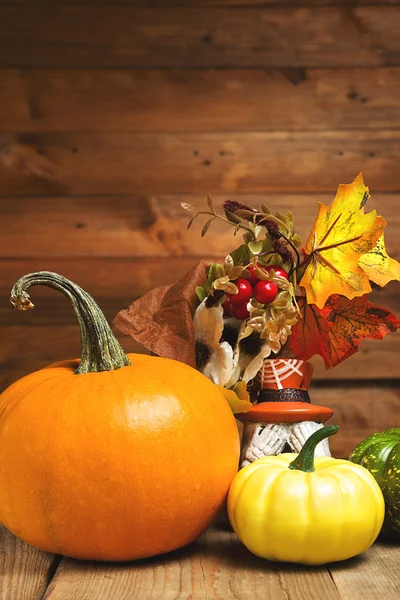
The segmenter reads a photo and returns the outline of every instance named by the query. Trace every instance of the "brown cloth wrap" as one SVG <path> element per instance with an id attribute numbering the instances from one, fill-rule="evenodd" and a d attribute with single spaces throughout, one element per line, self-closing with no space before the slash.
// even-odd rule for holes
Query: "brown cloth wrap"
<path id="1" fill-rule="evenodd" d="M 174 359 L 195 367 L 195 344 L 193 324 L 193 316 L 199 302 L 194 288 L 205 283 L 207 263 L 200 260 L 177 284 L 155 288 L 147 293 L 117 315 L 113 323 L 120 331 L 132 337 L 150 351 L 162 357 Z"/>

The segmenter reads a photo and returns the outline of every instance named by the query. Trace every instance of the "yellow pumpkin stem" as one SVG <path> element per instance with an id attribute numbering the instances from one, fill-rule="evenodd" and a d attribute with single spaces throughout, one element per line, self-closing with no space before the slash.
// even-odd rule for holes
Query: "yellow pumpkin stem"
<path id="1" fill-rule="evenodd" d="M 304 472 L 314 472 L 315 469 L 314 464 L 314 457 L 316 445 L 328 437 L 336 434 L 339 430 L 339 426 L 333 425 L 328 425 L 314 432 L 306 441 L 297 457 L 289 464 L 289 469 L 296 470 L 300 470 Z"/>
<path id="2" fill-rule="evenodd" d="M 10 302 L 19 310 L 28 310 L 33 308 L 34 306 L 27 291 L 31 286 L 40 285 L 52 288 L 60 292 L 68 298 L 71 302 L 79 322 L 81 338 L 81 361 L 75 373 L 80 374 L 95 372 L 115 370 L 132 364 L 115 337 L 100 308 L 91 296 L 76 284 L 56 273 L 43 271 L 25 275 L 16 282 L 11 292 Z"/>

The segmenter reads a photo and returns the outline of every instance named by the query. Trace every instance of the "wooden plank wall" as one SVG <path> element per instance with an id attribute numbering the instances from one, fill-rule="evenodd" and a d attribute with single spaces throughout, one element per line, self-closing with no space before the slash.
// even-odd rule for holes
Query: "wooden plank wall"
<path id="1" fill-rule="evenodd" d="M 7 300 L 12 283 L 23 273 L 41 269 L 58 271 L 78 282 L 96 297 L 110 319 L 137 296 L 156 285 L 176 281 L 199 257 L 222 258 L 236 243 L 224 227 L 217 226 L 202 240 L 197 226 L 187 234 L 180 200 L 201 207 L 206 193 L 211 191 L 217 204 L 227 197 L 258 205 L 262 200 L 279 209 L 291 209 L 296 214 L 299 232 L 305 236 L 315 217 L 318 200 L 329 203 L 339 182 L 349 182 L 361 170 L 372 191 L 374 205 L 389 221 L 387 236 L 390 253 L 400 259 L 400 8 L 398 0 L 377 1 L 291 0 L 58 0 L 0 0 L 0 390 L 24 374 L 61 358 L 79 355 L 79 338 L 74 316 L 65 299 L 42 289 L 34 289 L 37 311 L 25 315 L 10 310 Z M 363 345 L 359 354 L 328 373 L 317 359 L 314 400 L 336 409 L 335 421 L 343 425 L 341 437 L 332 442 L 335 453 L 345 457 L 354 445 L 372 431 L 400 424 L 400 334 Z M 399 310 L 399 286 L 374 293 L 376 302 Z M 127 350 L 141 350 L 131 339 L 122 339 Z"/>

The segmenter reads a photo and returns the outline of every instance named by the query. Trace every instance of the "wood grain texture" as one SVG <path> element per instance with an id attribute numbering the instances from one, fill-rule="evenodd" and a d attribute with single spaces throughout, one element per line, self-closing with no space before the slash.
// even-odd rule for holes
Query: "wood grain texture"
<path id="1" fill-rule="evenodd" d="M 76 325 L 54 326 L 41 326 L 13 325 L 3 329 L 0 344 L 0 392 L 19 378 L 55 362 L 65 359 L 80 357 L 80 346 L 79 331 Z M 370 379 L 379 380 L 400 378 L 398 359 L 398 355 L 400 351 L 400 337 L 397 333 L 378 343 L 373 341 L 363 343 L 359 352 L 333 370 L 326 371 L 322 362 L 319 358 L 310 359 L 315 367 L 315 381 L 350 380 L 368 381 Z M 116 332 L 121 344 L 127 352 L 143 352 L 143 348 L 131 338 Z M 356 429 L 360 427 L 360 415 L 364 413 L 364 420 L 369 415 L 360 411 L 350 425 Z M 386 423 L 386 428 L 392 426 L 392 419 Z"/>
<path id="2" fill-rule="evenodd" d="M 14 319 L 14 324 L 3 328 L 0 341 L 0 391 L 21 377 L 55 362 L 80 356 L 80 339 L 77 325 L 59 325 L 55 322 L 52 326 L 19 324 Z M 400 336 L 399 333 L 387 336 L 383 341 L 364 341 L 358 353 L 334 369 L 327 371 L 318 356 L 310 360 L 315 366 L 314 381 L 325 381 L 340 380 L 365 382 L 369 380 L 400 379 L 398 355 L 400 351 Z M 126 352 L 143 352 L 142 346 L 129 337 L 116 332 L 119 339 Z M 368 411 L 364 411 L 364 402 L 349 426 L 357 430 L 368 418 Z M 393 413 L 386 423 L 386 428 L 395 425 Z M 353 392 L 349 391 L 345 396 L 353 398 Z M 400 417 L 397 410 L 397 422 Z"/>
<path id="3" fill-rule="evenodd" d="M 210 599 L 241 600 L 272 598 L 279 600 L 321 600 L 375 600 L 383 595 L 389 600 L 398 600 L 399 574 L 398 570 L 399 550 L 396 545 L 378 541 L 364 554 L 348 561 L 314 568 L 265 561 L 251 554 L 231 531 L 212 528 L 190 546 L 169 554 L 145 560 L 119 564 L 86 562 L 63 558 L 58 566 L 58 559 L 27 546 L 2 529 L 0 536 L 7 539 L 7 546 L 2 548 L 2 557 L 4 568 L 0 574 L 1 588 L 0 594 L 1 600 L 102 600 L 156 600 Z M 54 560 L 53 571 L 49 571 L 49 581 L 43 586 L 41 570 L 43 563 Z M 20 574 L 20 589 L 15 584 L 15 564 L 24 564 L 24 572 Z M 9 581 L 14 581 L 13 588 L 8 586 Z M 25 551 L 21 557 L 21 547 Z M 36 562 L 30 560 L 34 555 Z"/>
<path id="4" fill-rule="evenodd" d="M 14 319 L 14 325 L 3 328 L 0 343 L 0 391 L 19 378 L 33 371 L 37 370 L 57 361 L 80 356 L 80 350 L 79 331 L 76 325 L 59 325 L 55 322 L 54 326 L 36 325 L 31 326 L 26 324 L 20 325 Z M 322 360 L 318 357 L 314 357 L 311 361 L 315 368 L 314 379 L 323 381 L 342 380 L 365 381 L 371 380 L 400 379 L 398 355 L 400 351 L 400 334 L 396 333 L 386 337 L 383 341 L 366 341 L 362 343 L 359 352 L 333 369 L 326 371 Z M 143 352 L 142 346 L 129 337 L 116 332 L 121 344 L 127 352 Z M 357 413 L 356 417 L 352 423 L 352 427 L 358 427 L 362 418 L 361 413 Z M 368 412 L 363 416 L 368 419 Z M 386 427 L 392 426 L 389 422 Z"/>
<path id="5" fill-rule="evenodd" d="M 76 318 L 69 302 L 61 295 L 56 295 L 50 290 L 44 290 L 42 295 L 39 288 L 32 289 L 32 296 L 35 300 L 35 312 L 11 310 L 11 306 L 8 299 L 11 288 L 18 276 L 10 282 L 9 289 L 0 297 L 0 328 L 15 325 L 34 327 L 38 326 L 57 327 L 76 324 Z M 106 296 L 93 293 L 91 286 L 89 287 L 109 322 L 113 320 L 118 311 L 126 307 L 137 298 L 135 291 L 131 287 L 130 295 L 118 296 L 117 294 Z M 385 307 L 394 312 L 398 312 L 399 306 L 399 297 L 396 285 L 392 284 L 384 290 L 376 290 L 371 294 L 370 299 L 373 303 Z M 133 277 L 128 267 L 129 277 Z M 156 280 L 153 287 L 159 285 Z M 22 274 L 30 270 L 26 269 Z"/>
<path id="6" fill-rule="evenodd" d="M 126 258 L 97 257 L 93 258 L 56 258 L 46 257 L 14 259 L 0 259 L 0 268 L 2 275 L 0 282 L 0 308 L 7 306 L 10 291 L 16 280 L 26 273 L 44 270 L 61 273 L 66 277 L 76 282 L 96 298 L 104 298 L 113 299 L 128 298 L 135 299 L 141 296 L 154 287 L 175 283 L 185 275 L 198 261 L 199 257 L 187 256 L 171 257 L 165 262 L 158 257 Z M 370 299 L 379 304 L 385 305 L 394 310 L 398 299 L 398 284 L 394 282 L 384 288 L 375 290 L 371 294 Z M 52 291 L 42 286 L 32 288 L 32 296 L 37 298 L 46 297 L 55 297 Z M 203 258 L 212 261 L 214 257 L 208 257 L 204 253 Z"/>
<path id="7" fill-rule="evenodd" d="M 158 285 L 167 285 L 177 281 L 196 263 L 198 259 L 191 257 L 170 258 L 167 264 L 156 258 L 146 257 L 136 260 L 134 258 L 114 259 L 108 257 L 98 258 L 77 258 L 73 260 L 69 258 L 52 258 L 48 256 L 34 259 L 8 259 L 0 261 L 0 268 L 2 275 L 0 282 L 0 303 L 3 307 L 7 303 L 10 291 L 16 280 L 24 273 L 45 270 L 57 272 L 74 281 L 96 298 L 113 298 L 130 297 L 134 299 Z M 42 286 L 36 286 L 32 291 L 32 297 L 54 296 L 54 292 Z"/>
<path id="8" fill-rule="evenodd" d="M 301 7 L 342 6 L 352 7 L 363 5 L 373 5 L 377 6 L 386 5 L 396 5 L 400 3 L 400 0 L 118 0 L 118 5 L 123 6 L 148 7 L 161 7 L 165 6 L 182 7 L 189 7 L 206 6 L 210 8 L 215 7 L 250 7 L 259 6 L 272 7 L 276 6 Z M 97 5 L 111 6 L 115 4 L 112 0 L 61 0 L 56 3 L 62 6 L 88 6 Z M 0 5 L 15 6 L 47 6 L 52 4 L 52 0 L 0 0 Z"/>
<path id="9" fill-rule="evenodd" d="M 340 425 L 339 433 L 328 440 L 333 456 L 347 459 L 351 452 L 362 440 L 376 432 L 383 431 L 400 423 L 400 385 L 392 382 L 386 384 L 382 381 L 378 386 L 375 382 L 367 386 L 365 380 L 358 382 L 329 382 L 313 382 L 310 393 L 312 403 L 330 407 L 335 411 L 330 423 Z"/>
<path id="10" fill-rule="evenodd" d="M 127 6 L 66 6 L 52 5 L 41 10 L 34 6 L 6 6 L 0 6 L 0 66 L 12 67 L 19 66 L 86 66 L 109 67 L 116 66 L 157 67 L 201 67 L 348 66 L 373 66 L 394 65 L 398 63 L 400 51 L 399 29 L 400 14 L 396 6 L 295 7 L 281 8 L 275 7 L 206 8 L 138 8 Z"/>
<path id="11" fill-rule="evenodd" d="M 342 598 L 348 598 L 354 600 L 374 600 L 379 597 L 389 600 L 398 600 L 400 585 L 398 580 L 400 553 L 399 545 L 394 542 L 382 542 L 372 546 L 368 551 L 360 557 L 334 565 L 330 565 L 329 570 Z"/>
<path id="12" fill-rule="evenodd" d="M 188 232 L 187 227 L 190 215 L 181 206 L 182 201 L 189 202 L 197 211 L 207 208 L 205 195 L 168 195 L 162 194 L 152 197 L 132 194 L 124 196 L 110 194 L 110 196 L 80 196 L 0 198 L 0 217 L 1 223 L 0 256 L 4 258 L 88 257 L 159 257 L 163 261 L 165 257 L 190 256 L 203 257 L 207 254 L 220 260 L 242 242 L 241 236 L 233 237 L 233 228 L 220 221 L 215 221 L 204 239 L 200 235 L 201 229 L 206 220 L 205 216 L 199 218 Z M 294 212 L 296 229 L 305 242 L 309 234 L 318 211 L 318 201 L 330 205 L 336 193 L 333 189 L 331 194 L 279 194 L 273 193 L 241 195 L 228 195 L 231 199 L 258 208 L 265 201 L 272 210 Z M 375 209 L 388 220 L 385 235 L 387 250 L 394 257 L 400 260 L 400 214 L 397 208 L 400 202 L 400 194 L 375 193 L 371 188 L 372 196 L 368 203 L 369 210 Z M 222 205 L 227 196 L 217 194 L 212 196 L 214 204 L 219 213 L 223 214 Z"/>
<path id="13" fill-rule="evenodd" d="M 132 193 L 149 195 L 161 193 L 242 193 L 274 191 L 289 192 L 333 191 L 341 181 L 352 181 L 360 170 L 368 175 L 368 183 L 373 190 L 392 191 L 399 189 L 398 166 L 400 158 L 400 130 L 297 132 L 265 132 L 153 134 L 137 134 L 33 133 L 16 136 L 0 135 L 0 195 L 7 196 L 25 195 Z"/>
<path id="14" fill-rule="evenodd" d="M 79 338 L 77 326 L 64 298 L 59 298 L 46 288 L 38 287 L 32 290 L 32 299 L 37 306 L 39 320 L 35 320 L 36 311 L 24 314 L 11 310 L 8 301 L 9 293 L 16 280 L 25 273 L 44 269 L 61 273 L 79 284 L 96 298 L 101 306 L 106 306 L 107 317 L 111 320 L 116 313 L 151 288 L 176 282 L 192 267 L 195 261 L 194 257 L 168 258 L 167 266 L 157 258 L 127 259 L 94 258 L 76 259 L 63 258 L 57 259 L 8 259 L 0 262 L 2 277 L 0 284 L 0 323 L 2 327 L 0 342 L 0 367 L 3 388 L 19 377 L 55 361 L 79 355 Z M 389 379 L 400 378 L 398 355 L 400 351 L 400 332 L 386 336 L 382 341 L 370 340 L 362 343 L 358 353 L 334 369 L 326 372 L 321 358 L 315 357 L 312 361 L 316 366 L 315 378 L 324 380 L 337 379 Z M 370 298 L 377 304 L 398 312 L 398 292 L 394 284 L 381 291 L 375 291 Z M 138 351 L 138 346 L 129 337 L 120 339 L 128 351 Z"/>
<path id="15" fill-rule="evenodd" d="M 307 570 L 295 565 L 291 566 L 274 565 L 250 554 L 232 532 L 211 529 L 195 543 L 184 549 L 159 557 L 124 565 L 94 564 L 63 559 L 55 577 L 50 584 L 44 600 L 69 600 L 76 597 L 80 600 L 152 599 L 175 600 L 192 599 L 255 600 L 269 598 L 280 600 L 301 600 L 307 592 L 307 599 L 318 600 L 322 589 L 327 600 L 339 600 L 340 596 L 325 567 Z"/>
<path id="16" fill-rule="evenodd" d="M 3 329 L 0 344 L 0 392 L 16 380 L 30 373 L 60 360 L 76 358 L 80 358 L 80 339 L 79 330 L 76 325 L 46 327 L 40 326 L 30 327 L 17 325 Z M 123 335 L 115 331 L 126 352 L 144 352 L 142 346 L 129 337 Z"/>
<path id="17" fill-rule="evenodd" d="M 246 70 L 204 70 L 56 69 L 0 69 L 0 132 L 84 131 L 89 132 L 147 132 L 271 130 L 307 130 L 400 128 L 400 68 L 338 69 L 310 69 L 294 68 Z"/>
<path id="18" fill-rule="evenodd" d="M 2 526 L 0 524 L 0 600 L 42 600 L 49 581 L 58 565 L 59 558 L 51 554 L 42 552 L 23 542 L 17 538 Z"/>

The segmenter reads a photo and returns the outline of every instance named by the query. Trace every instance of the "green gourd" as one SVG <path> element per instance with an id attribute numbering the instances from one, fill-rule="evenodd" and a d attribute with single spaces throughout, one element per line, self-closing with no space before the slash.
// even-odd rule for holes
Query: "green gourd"
<path id="1" fill-rule="evenodd" d="M 393 428 L 380 433 L 376 433 L 367 438 L 356 447 L 350 455 L 349 460 L 366 468 L 374 477 L 382 490 L 385 501 L 386 509 L 385 521 L 382 532 L 400 537 L 400 428 Z"/>

